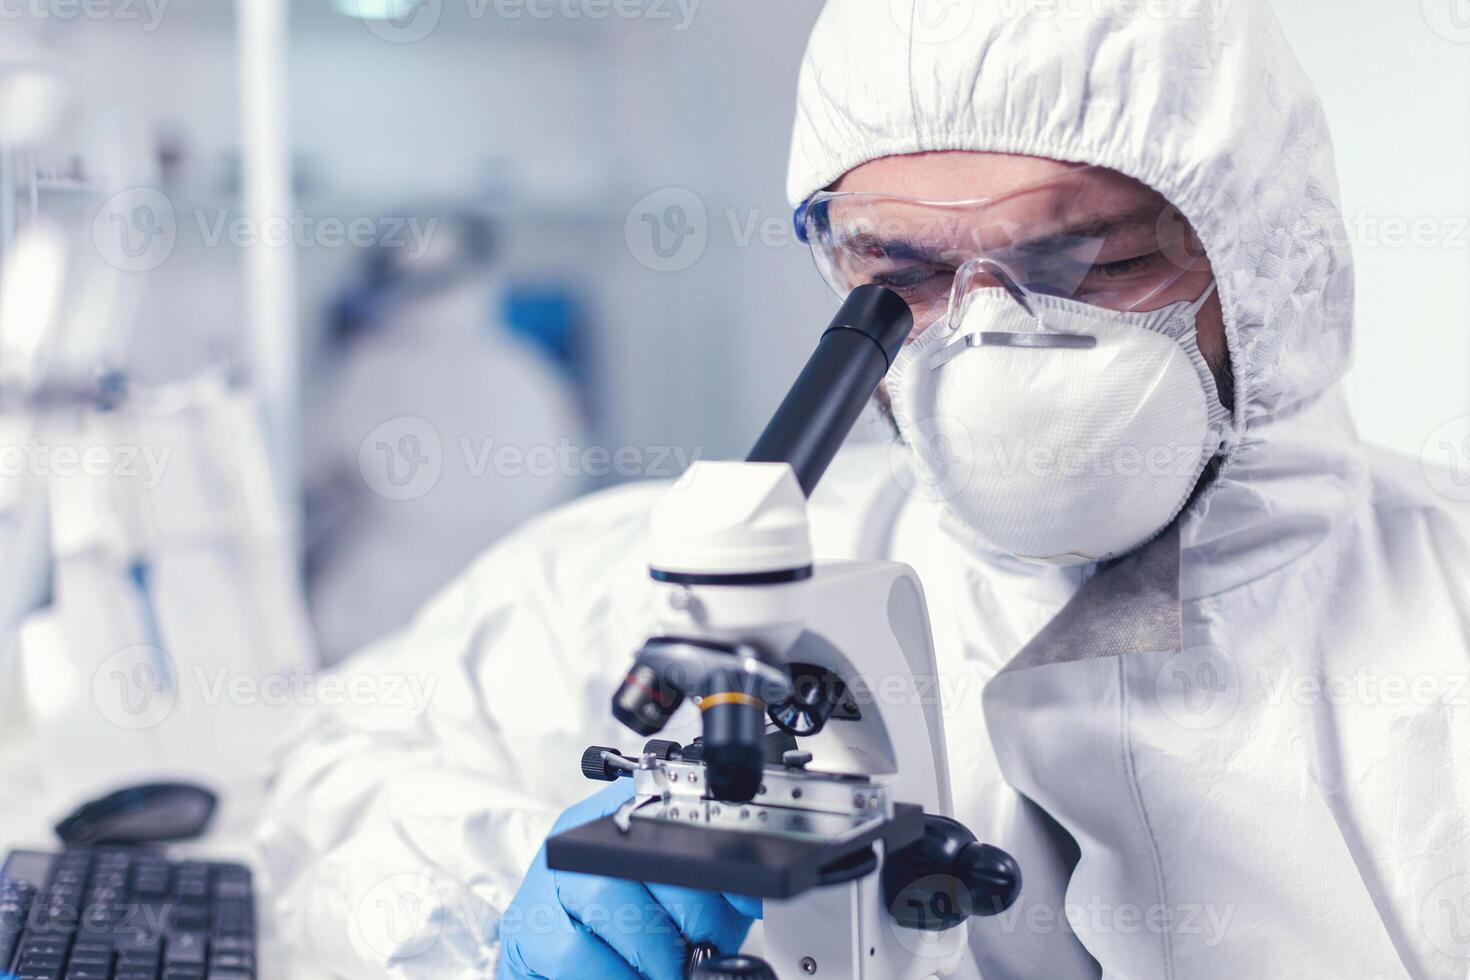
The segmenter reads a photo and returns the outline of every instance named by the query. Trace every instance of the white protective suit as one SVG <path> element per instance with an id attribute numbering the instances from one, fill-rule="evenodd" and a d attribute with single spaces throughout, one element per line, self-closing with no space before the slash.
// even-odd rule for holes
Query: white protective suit
<path id="1" fill-rule="evenodd" d="M 914 565 L 926 586 L 939 658 L 958 818 L 1019 858 L 1027 883 L 1017 907 L 974 928 L 971 948 L 985 978 L 1465 978 L 1470 956 L 1470 533 L 1415 463 L 1380 458 L 1357 443 L 1340 388 L 1351 337 L 1352 278 L 1323 113 L 1263 3 L 1122 4 L 1116 14 L 988 2 L 949 4 L 939 24 L 908 0 L 837 0 L 819 19 L 802 73 L 789 190 L 795 203 L 869 158 L 932 149 L 1007 151 L 1107 166 L 1148 183 L 1179 207 L 1202 237 L 1218 277 L 1237 389 L 1229 451 L 1210 485 L 1159 538 L 1111 565 L 1067 570 L 1030 566 L 972 550 L 941 528 L 938 506 L 901 491 L 902 449 L 853 449 L 831 470 L 812 502 L 818 556 L 894 558 Z M 351 976 L 485 976 L 494 960 L 495 922 L 557 810 L 590 792 L 574 763 L 587 743 L 633 745 L 608 716 L 607 697 L 644 634 L 644 517 L 661 489 L 642 485 L 601 495 L 536 522 L 484 557 L 404 634 L 354 664 L 359 673 L 418 671 L 438 680 L 430 707 L 418 717 L 381 706 L 327 715 L 283 757 L 266 838 L 287 933 Z"/>
<path id="2" fill-rule="evenodd" d="M 585 444 L 585 430 L 572 384 L 542 354 L 487 317 L 499 292 L 496 285 L 471 277 L 399 305 L 347 348 L 310 425 L 305 479 L 317 505 L 308 511 L 312 547 L 308 594 L 323 661 L 330 664 L 409 622 L 416 610 L 486 547 L 533 515 L 570 500 L 580 488 L 578 476 L 543 464 L 497 469 L 494 453 L 508 445 L 523 449 Z M 409 453 L 430 461 L 420 469 L 409 468 Z M 395 475 L 409 478 L 400 489 L 390 479 Z"/>

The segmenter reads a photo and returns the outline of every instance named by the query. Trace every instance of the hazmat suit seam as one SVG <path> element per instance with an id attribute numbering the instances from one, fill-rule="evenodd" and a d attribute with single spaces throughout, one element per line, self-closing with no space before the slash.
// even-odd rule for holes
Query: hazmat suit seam
<path id="1" fill-rule="evenodd" d="M 1125 656 L 1117 656 L 1115 676 L 1118 684 L 1119 704 L 1119 732 L 1124 774 L 1136 815 L 1147 841 L 1157 899 L 1161 908 L 1168 910 L 1166 881 L 1157 841 L 1153 831 L 1138 779 L 1128 718 L 1131 704 L 1125 677 Z M 1161 930 L 1160 941 L 1164 980 L 1173 980 L 1174 975 L 1172 957 L 1171 929 Z"/>

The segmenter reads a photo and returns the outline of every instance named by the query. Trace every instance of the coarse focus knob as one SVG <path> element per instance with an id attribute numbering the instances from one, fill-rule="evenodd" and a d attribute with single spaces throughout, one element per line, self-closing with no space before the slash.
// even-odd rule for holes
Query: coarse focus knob
<path id="1" fill-rule="evenodd" d="M 663 739 L 651 739 L 643 746 L 643 755 L 651 755 L 661 761 L 676 761 L 682 758 L 683 747 L 678 741 Z"/>
<path id="2" fill-rule="evenodd" d="M 902 927 L 927 931 L 939 931 L 951 928 L 972 916 L 992 916 L 1010 907 L 1019 895 L 1023 878 L 1015 860 L 1003 850 L 977 841 L 974 835 L 959 822 L 943 816 L 926 814 L 924 834 L 919 840 L 885 857 L 882 874 L 885 901 L 895 922 Z"/>
<path id="3" fill-rule="evenodd" d="M 609 753 L 620 758 L 623 754 L 616 748 L 595 745 L 587 748 L 581 757 L 581 771 L 587 779 L 611 782 L 626 774 L 624 770 L 610 765 L 605 757 Z"/>
<path id="4" fill-rule="evenodd" d="M 1022 879 L 1018 863 L 1010 854 L 992 845 L 976 842 L 963 848 L 956 866 L 956 873 L 971 895 L 973 915 L 986 916 L 999 913 L 1010 907 L 1019 896 Z"/>
<path id="5" fill-rule="evenodd" d="M 711 960 L 701 964 L 692 975 L 693 980 L 776 980 L 776 976 L 769 964 L 757 957 L 742 955 L 734 955 Z"/>

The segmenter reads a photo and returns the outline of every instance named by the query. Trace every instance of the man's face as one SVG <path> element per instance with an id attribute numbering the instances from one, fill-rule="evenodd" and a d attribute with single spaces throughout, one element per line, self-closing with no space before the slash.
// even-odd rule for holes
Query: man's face
<path id="1" fill-rule="evenodd" d="M 943 151 L 881 158 L 858 166 L 844 175 L 832 189 L 938 202 L 997 199 L 985 212 L 986 227 L 963 229 L 970 240 L 983 241 L 992 227 L 1054 229 L 1109 228 L 1102 251 L 1091 260 L 1101 276 L 1109 269 L 1127 270 L 1152 265 L 1168 269 L 1167 285 L 1148 295 L 1146 309 L 1197 299 L 1209 285 L 1214 273 L 1191 228 L 1167 201 L 1145 185 L 1116 172 L 1100 168 L 1080 168 L 1044 158 L 964 151 Z M 1196 339 L 1213 375 L 1223 404 L 1233 407 L 1233 384 L 1218 294 L 1212 294 L 1199 313 Z M 893 215 L 883 215 L 881 203 L 872 217 L 879 227 L 906 221 L 897 203 Z"/>

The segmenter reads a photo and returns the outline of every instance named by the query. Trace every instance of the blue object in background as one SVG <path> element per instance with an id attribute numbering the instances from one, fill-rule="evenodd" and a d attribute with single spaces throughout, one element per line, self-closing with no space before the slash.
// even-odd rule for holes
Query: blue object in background
<path id="1" fill-rule="evenodd" d="M 580 332 L 580 309 L 576 298 L 565 287 L 552 283 L 524 283 L 508 285 L 503 294 L 499 321 L 513 334 L 531 343 L 544 353 L 571 378 L 580 379 L 583 366 Z"/>

